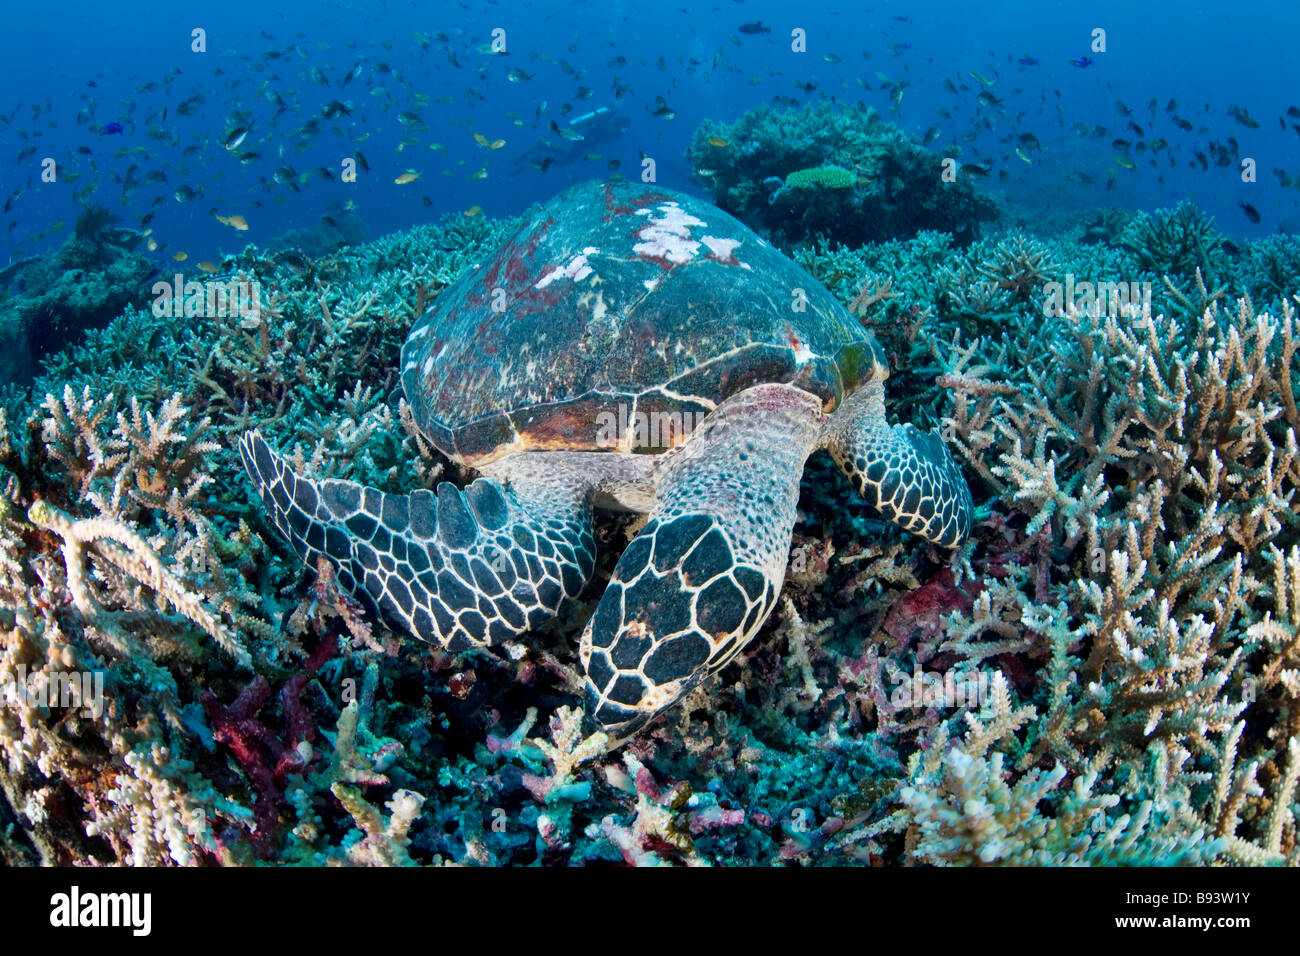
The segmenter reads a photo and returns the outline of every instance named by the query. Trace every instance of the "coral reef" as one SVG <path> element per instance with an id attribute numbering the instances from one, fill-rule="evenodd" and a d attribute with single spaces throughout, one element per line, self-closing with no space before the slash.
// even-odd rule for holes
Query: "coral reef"
<path id="1" fill-rule="evenodd" d="M 956 557 L 913 543 L 870 511 L 826 457 L 808 466 L 785 592 L 763 635 L 707 689 L 618 749 L 584 727 L 573 666 L 577 638 L 627 536 L 629 518 L 601 515 L 599 565 L 589 594 L 544 630 L 498 654 L 450 655 L 396 636 L 337 589 L 328 570 L 302 568 L 254 504 L 233 448 L 235 435 L 256 425 L 306 469 L 397 491 L 465 477 L 428 450 L 390 399 L 401 340 L 429 299 L 505 235 L 511 223 L 458 217 L 317 258 L 249 249 L 221 263 L 226 275 L 258 284 L 260 307 L 250 314 L 175 323 L 134 310 L 68 341 L 29 390 L 9 388 L 0 409 L 0 852 L 5 863 L 216 864 L 723 865 L 1264 864 L 1300 862 L 1300 556 L 1297 350 L 1289 240 L 1270 239 L 1221 256 L 1195 212 L 1151 216 L 1119 238 L 991 235 L 962 246 L 938 231 L 851 247 L 811 240 L 791 251 L 877 334 L 892 364 L 890 413 L 941 430 L 964 464 L 979 506 L 972 543 Z M 766 208 L 761 177 L 847 161 L 792 135 L 780 168 L 747 171 L 729 186 Z M 1122 302 L 1094 288 L 1121 280 L 1150 288 Z"/>
<path id="2" fill-rule="evenodd" d="M 848 245 L 910 237 L 925 229 L 949 232 L 959 246 L 976 238 L 981 223 L 997 218 L 997 211 L 991 200 L 970 186 L 962 176 L 948 183 L 943 176 L 943 160 L 861 103 L 846 107 L 826 103 L 781 111 L 761 105 L 731 124 L 705 122 L 694 133 L 686 155 L 698 179 L 711 188 L 714 203 L 746 222 L 765 229 L 784 245 L 820 236 Z"/>

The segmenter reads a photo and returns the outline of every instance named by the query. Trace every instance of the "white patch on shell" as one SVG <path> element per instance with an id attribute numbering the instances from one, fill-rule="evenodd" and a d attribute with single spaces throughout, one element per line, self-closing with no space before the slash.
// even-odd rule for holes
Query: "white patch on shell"
<path id="1" fill-rule="evenodd" d="M 741 240 L 710 236 L 704 236 L 700 239 L 710 251 L 711 256 L 716 260 L 727 265 L 737 264 L 746 269 L 750 269 L 751 265 L 738 261 L 734 255 L 734 250 L 741 245 Z"/>
<path id="2" fill-rule="evenodd" d="M 633 246 L 634 253 L 643 257 L 662 259 L 674 264 L 690 262 L 697 254 L 701 244 L 689 237 L 690 227 L 695 226 L 703 227 L 707 224 L 686 212 L 675 202 L 666 202 L 658 206 L 659 217 L 655 219 L 653 210 L 646 208 L 636 210 L 636 214 L 650 217 L 649 223 L 637 234 L 642 241 Z"/>
<path id="3" fill-rule="evenodd" d="M 423 363 L 422 372 L 423 375 L 428 376 L 431 372 L 433 367 L 434 361 L 433 357 L 427 357 Z"/>
<path id="4" fill-rule="evenodd" d="M 558 266 L 538 280 L 534 289 L 542 289 L 558 279 L 565 277 L 569 278 L 576 282 L 582 280 L 592 273 L 592 268 L 587 261 L 588 256 L 599 251 L 597 247 L 585 247 L 581 254 L 574 256 L 565 266 Z"/>

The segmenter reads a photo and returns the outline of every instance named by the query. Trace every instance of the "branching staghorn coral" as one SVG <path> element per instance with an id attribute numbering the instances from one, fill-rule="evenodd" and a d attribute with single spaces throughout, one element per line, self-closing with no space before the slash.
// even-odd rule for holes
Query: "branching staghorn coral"
<path id="1" fill-rule="evenodd" d="M 1284 737 L 1300 737 L 1300 547 L 1293 546 L 1285 554 L 1271 544 L 1268 552 L 1273 565 L 1272 594 L 1273 610 L 1247 628 L 1247 637 L 1254 647 L 1262 649 L 1267 657 L 1251 687 L 1257 700 L 1266 695 L 1275 695 L 1275 704 L 1282 722 L 1278 725 L 1278 743 Z"/>
<path id="2" fill-rule="evenodd" d="M 164 566 L 156 552 L 138 535 L 120 523 L 106 518 L 73 519 L 64 512 L 45 501 L 37 501 L 27 514 L 34 525 L 59 535 L 65 564 L 67 586 L 75 606 L 96 627 L 121 640 L 132 641 L 120 624 L 92 595 L 88 583 L 88 557 L 91 552 L 122 573 L 148 587 L 160 598 L 210 635 L 237 660 L 248 664 L 249 655 L 210 610 L 204 607 L 199 596 L 187 590 L 180 580 Z M 129 653 L 139 650 L 126 642 L 120 649 Z"/>
<path id="3" fill-rule="evenodd" d="M 1057 763 L 1048 771 L 1036 766 L 1018 775 L 1010 770 L 1007 751 L 992 748 L 1010 739 L 1014 753 L 1015 737 L 1036 716 L 1032 707 L 1013 708 L 1004 678 L 994 677 L 988 718 L 966 714 L 967 734 L 952 744 L 943 724 L 930 746 L 912 756 L 907 775 L 895 794 L 901 809 L 836 841 L 837 849 L 896 829 L 905 832 L 905 854 L 912 863 L 946 865 L 1096 865 L 1212 862 L 1221 850 L 1221 841 L 1209 840 L 1197 821 L 1178 817 L 1183 795 L 1170 799 L 1167 789 L 1137 804 L 1133 812 L 1122 812 L 1123 797 L 1101 791 L 1102 773 L 1091 768 L 1072 778 L 1065 764 Z"/>
<path id="4" fill-rule="evenodd" d="M 588 736 L 583 734 L 583 713 L 581 709 L 561 706 L 550 722 L 551 739 L 537 737 L 530 740 L 531 744 L 539 750 L 552 765 L 553 771 L 549 779 L 534 778 L 536 782 L 531 784 L 526 776 L 524 782 L 535 795 L 544 800 L 556 789 L 566 787 L 572 782 L 574 773 L 579 766 L 605 752 L 609 743 L 607 735 L 601 730 Z"/>
<path id="5" fill-rule="evenodd" d="M 411 866 L 416 865 L 407 852 L 410 842 L 409 831 L 413 822 L 419 815 L 426 798 L 417 792 L 401 789 L 385 804 L 390 812 L 386 822 L 378 809 L 364 799 L 357 789 L 337 782 L 330 788 L 365 835 L 363 839 L 349 846 L 346 852 L 348 861 L 354 865 L 377 866 Z"/>
<path id="6" fill-rule="evenodd" d="M 979 272 L 998 288 L 1010 292 L 1013 301 L 1025 304 L 1037 304 L 1043 302 L 1045 284 L 1057 280 L 1059 268 L 1045 246 L 1023 233 L 1012 233 L 999 241 L 990 258 L 979 266 Z"/>
<path id="7" fill-rule="evenodd" d="M 116 403 L 112 396 L 97 400 L 92 397 L 90 386 L 84 386 L 79 399 L 74 393 L 71 385 L 65 385 L 61 402 L 48 394 L 43 405 L 49 414 L 41 424 L 41 440 L 48 455 L 63 466 L 67 481 L 74 486 L 80 496 L 88 495 L 95 480 L 113 474 L 127 457 L 117 441 L 101 439 L 100 426 L 114 411 Z"/>
<path id="8" fill-rule="evenodd" d="M 1295 540 L 1296 455 L 1290 381 L 1295 365 L 1294 316 L 1287 308 L 1280 320 L 1255 314 L 1244 300 L 1226 323 L 1213 304 L 1193 333 L 1165 316 L 1134 315 L 1131 320 L 1068 317 L 1077 352 L 1058 339 L 1056 373 L 1025 369 L 1042 397 L 1035 401 L 998 396 L 1002 414 L 981 448 L 1004 449 L 1001 463 L 985 466 L 1003 489 L 1002 499 L 1025 514 L 1027 535 L 1051 528 L 1081 574 L 1063 589 L 1064 603 L 1021 601 L 1017 616 L 1049 640 L 1048 703 L 1027 762 L 1049 753 L 1069 768 L 1085 769 L 1097 752 L 1135 760 L 1147 746 L 1213 760 L 1218 737 L 1229 733 L 1250 702 L 1231 692 L 1256 683 L 1245 668 L 1246 636 L 1262 637 L 1266 630 L 1250 624 L 1267 569 L 1261 562 L 1280 536 Z M 1253 842 L 1235 833 L 1235 823 L 1214 828 L 1234 858 L 1279 859 L 1271 836 Z M 1262 797 L 1242 770 L 1234 790 L 1246 801 Z M 1209 807 L 1186 811 L 1211 831 Z M 1004 612 L 988 626 L 1006 635 L 1010 613 Z M 959 642 L 948 646 L 966 655 L 979 646 Z M 978 621 L 954 624 L 978 635 Z"/>
<path id="9" fill-rule="evenodd" d="M 1032 301 L 1000 311 L 960 306 L 980 294 L 980 242 L 949 261 L 943 290 L 960 283 L 957 297 L 935 300 L 925 277 L 934 247 L 920 240 L 823 253 L 804 264 L 815 274 L 847 277 L 839 291 L 846 304 L 857 275 L 877 284 L 890 277 L 901 302 L 934 302 L 936 335 L 908 349 L 886 322 L 876 326 L 896 365 L 904 354 L 915 368 L 919 348 L 943 370 L 933 381 L 950 395 L 946 436 L 983 484 L 974 496 L 990 503 L 971 562 L 978 591 L 970 608 L 950 615 L 941 649 L 943 666 L 996 666 L 1017 678 L 1016 697 L 1034 702 L 1039 714 L 1001 764 L 1004 781 L 1012 790 L 1022 775 L 1058 762 L 1067 776 L 1097 773 L 1093 793 L 1118 795 L 1129 822 L 1122 862 L 1294 860 L 1294 795 L 1288 796 L 1296 708 L 1291 701 L 1296 663 L 1285 597 L 1274 619 L 1262 624 L 1271 593 L 1289 590 L 1286 552 L 1300 539 L 1296 510 L 1296 326 L 1289 302 L 1268 315 L 1243 298 L 1230 307 L 1223 288 L 1208 289 L 1192 263 L 1174 283 L 1154 282 L 1152 299 L 1111 313 L 1109 303 L 1047 315 Z M 1085 255 L 1058 241 L 1045 245 L 1062 270 L 1093 281 L 1123 277 L 1123 261 L 1099 245 Z M 893 650 L 856 679 L 915 667 Z M 1241 722 L 1250 757 L 1222 760 L 1224 743 Z M 1242 812 L 1234 817 L 1209 798 L 1211 782 L 1218 793 L 1237 794 Z M 1188 856 L 1178 849 L 1199 833 L 1203 848 Z M 877 834 L 857 845 L 887 853 Z M 1231 286 L 1241 280 L 1220 274 L 1214 279 Z"/>
<path id="10" fill-rule="evenodd" d="M 1217 231 L 1213 219 L 1192 202 L 1183 201 L 1174 210 L 1160 210 L 1153 214 L 1139 213 L 1130 221 L 1117 243 L 1132 255 L 1141 268 L 1157 275 L 1188 281 L 1199 271 L 1212 286 L 1226 276 L 1227 258 L 1223 250 L 1223 237 Z"/>

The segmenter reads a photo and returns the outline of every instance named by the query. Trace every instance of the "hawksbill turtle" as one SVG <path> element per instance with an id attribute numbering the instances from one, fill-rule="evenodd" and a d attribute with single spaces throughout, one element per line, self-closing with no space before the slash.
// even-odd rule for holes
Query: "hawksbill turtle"
<path id="1" fill-rule="evenodd" d="M 401 354 L 401 383 L 416 425 L 439 451 L 481 475 L 462 490 L 449 482 L 408 495 L 388 494 L 350 482 L 297 476 L 255 430 L 240 439 L 242 460 L 277 528 L 309 565 L 327 558 L 344 588 L 410 634 L 453 651 L 501 643 L 536 627 L 582 591 L 594 567 L 593 507 L 649 514 L 624 551 L 580 640 L 587 715 L 617 739 L 624 739 L 738 654 L 770 615 L 781 589 L 792 540 L 801 473 L 811 452 L 826 448 L 869 504 L 885 518 L 942 547 L 959 547 L 968 536 L 973 506 L 965 480 L 938 435 L 886 423 L 883 384 L 889 372 L 882 350 L 860 323 L 807 273 L 732 216 L 687 194 L 629 182 L 590 182 L 573 187 L 547 203 L 490 257 L 446 288 L 413 326 Z"/>

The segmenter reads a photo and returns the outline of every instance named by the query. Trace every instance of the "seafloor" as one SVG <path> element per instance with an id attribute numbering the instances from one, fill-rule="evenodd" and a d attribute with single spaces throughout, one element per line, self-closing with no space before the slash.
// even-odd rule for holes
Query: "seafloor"
<path id="1" fill-rule="evenodd" d="M 0 856 L 5 863 L 699 864 L 1298 863 L 1296 791 L 1300 762 L 1300 556 L 1296 293 L 1300 287 L 1300 239 L 1229 240 L 1192 204 L 1146 214 L 1103 209 L 1055 227 L 1051 238 L 1000 228 L 978 192 L 952 193 L 953 207 L 922 224 L 909 220 L 823 148 L 802 158 L 756 149 L 792 180 L 773 197 L 766 170 L 706 157 L 708 137 L 795 142 L 763 113 L 745 128 L 708 126 L 692 148 L 718 203 L 762 227 L 872 329 L 891 359 L 890 418 L 940 429 L 969 479 L 978 508 L 971 543 L 954 558 L 874 518 L 828 459 L 815 458 L 806 470 L 789 576 L 776 612 L 738 661 L 627 745 L 611 750 L 582 723 L 575 642 L 632 527 L 627 517 L 600 516 L 596 580 L 552 626 L 498 652 L 452 656 L 390 631 L 294 557 L 263 515 L 234 448 L 238 435 L 256 426 L 304 472 L 400 491 L 466 478 L 422 444 L 390 397 L 405 331 L 437 293 L 508 234 L 512 223 L 460 215 L 318 258 L 251 247 L 221 263 L 223 276 L 260 284 L 257 316 L 158 318 L 145 306 L 55 343 L 31 389 L 10 387 L 0 412 Z M 1140 290 L 1137 305 L 1087 299 L 1087 282 Z M 104 221 L 82 224 L 76 243 L 126 241 Z M 87 706 L 60 706 L 84 675 Z"/>

